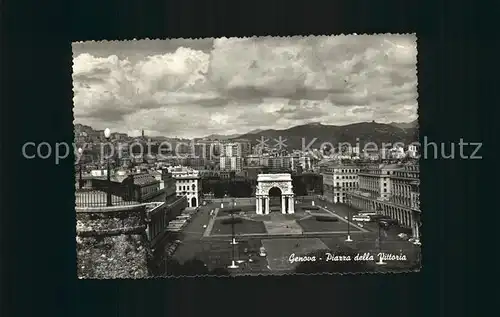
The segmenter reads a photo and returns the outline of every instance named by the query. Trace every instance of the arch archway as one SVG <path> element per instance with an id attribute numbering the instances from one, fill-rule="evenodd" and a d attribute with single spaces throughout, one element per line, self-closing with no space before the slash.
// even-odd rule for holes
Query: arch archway
<path id="1" fill-rule="evenodd" d="M 271 187 L 268 192 L 269 202 L 269 206 L 270 210 L 268 211 L 272 212 L 281 211 L 281 204 L 282 190 L 278 187 Z"/>
<path id="2" fill-rule="evenodd" d="M 256 214 L 268 214 L 272 210 L 280 211 L 284 214 L 289 213 L 294 213 L 294 197 L 291 174 L 259 174 L 257 179 L 256 196 Z"/>
<path id="3" fill-rule="evenodd" d="M 192 197 L 191 200 L 191 206 L 192 208 L 197 207 L 197 201 L 196 197 Z"/>

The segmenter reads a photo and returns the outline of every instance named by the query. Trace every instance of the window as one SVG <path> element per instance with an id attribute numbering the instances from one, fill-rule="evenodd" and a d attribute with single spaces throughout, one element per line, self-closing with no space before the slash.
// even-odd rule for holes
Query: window
<path id="1" fill-rule="evenodd" d="M 384 193 L 388 192 L 387 191 L 387 190 L 388 189 L 384 188 Z"/>

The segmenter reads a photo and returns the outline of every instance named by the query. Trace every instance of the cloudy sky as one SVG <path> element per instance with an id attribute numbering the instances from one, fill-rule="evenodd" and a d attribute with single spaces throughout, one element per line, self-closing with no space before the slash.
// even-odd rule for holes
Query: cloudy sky
<path id="1" fill-rule="evenodd" d="M 416 37 L 412 35 L 381 35 L 371 36 L 351 35 L 346 36 L 297 37 L 289 38 L 231 38 L 190 40 L 83 42 L 73 44 L 74 61 L 73 74 L 75 122 L 89 125 L 96 129 L 109 128 L 113 131 L 126 132 L 135 137 L 143 128 L 147 135 L 198 137 L 214 134 L 244 133 L 254 129 L 282 129 L 311 122 L 339 125 L 365 121 L 390 122 L 408 122 L 417 119 Z"/>

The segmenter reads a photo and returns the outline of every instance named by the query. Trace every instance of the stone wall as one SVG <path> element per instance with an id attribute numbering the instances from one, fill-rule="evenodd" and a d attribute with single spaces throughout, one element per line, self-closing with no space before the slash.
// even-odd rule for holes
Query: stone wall
<path id="1" fill-rule="evenodd" d="M 151 250 L 146 232 L 145 211 L 145 205 L 135 205 L 133 206 L 125 206 L 94 208 L 76 208 L 77 224 L 77 273 L 79 278 L 102 279 L 127 278 L 144 278 L 150 275 L 148 265 L 152 258 Z"/>

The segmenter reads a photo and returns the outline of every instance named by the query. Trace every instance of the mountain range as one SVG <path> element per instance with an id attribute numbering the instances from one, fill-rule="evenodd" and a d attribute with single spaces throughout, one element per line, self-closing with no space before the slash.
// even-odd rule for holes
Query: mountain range
<path id="1" fill-rule="evenodd" d="M 254 145 L 260 142 L 257 140 L 269 140 L 267 144 L 270 145 L 276 144 L 277 140 L 282 139 L 286 139 L 285 143 L 287 149 L 302 149 L 307 146 L 312 142 L 311 148 L 319 148 L 320 144 L 326 142 L 331 142 L 335 148 L 341 142 L 348 142 L 354 146 L 358 141 L 360 146 L 364 146 L 367 142 L 374 142 L 379 146 L 383 143 L 392 143 L 401 142 L 407 145 L 418 140 L 418 123 L 417 120 L 407 123 L 392 123 L 388 124 L 372 122 L 364 122 L 340 126 L 330 125 L 326 125 L 316 122 L 292 127 L 287 129 L 279 130 L 270 129 L 268 130 L 252 131 L 248 133 L 237 136 L 238 139 L 249 139 Z"/>
<path id="2" fill-rule="evenodd" d="M 221 140 L 226 140 L 247 139 L 253 144 L 258 144 L 260 140 L 267 140 L 266 144 L 271 147 L 276 145 L 276 141 L 281 138 L 287 149 L 302 149 L 310 144 L 309 148 L 319 148 L 321 143 L 330 142 L 336 148 L 340 142 L 348 142 L 353 146 L 359 143 L 360 147 L 369 142 L 375 142 L 379 147 L 383 143 L 392 143 L 401 142 L 408 145 L 419 140 L 418 129 L 418 123 L 416 119 L 415 121 L 403 123 L 393 122 L 388 124 L 373 122 L 363 122 L 340 126 L 330 125 L 326 125 L 319 122 L 315 122 L 297 126 L 282 130 L 268 129 L 256 129 L 243 134 L 220 135 L 218 134 L 209 135 L 204 139 Z M 95 131 L 89 126 L 79 124 L 75 124 L 75 130 L 88 132 Z M 182 139 L 163 137 L 157 137 L 161 139 L 178 141 Z"/>
<path id="3" fill-rule="evenodd" d="M 239 137 L 244 134 L 233 134 L 228 135 L 216 134 L 211 134 L 211 135 L 204 137 L 204 139 L 215 140 L 227 140 L 239 138 Z M 261 129 L 255 129 L 246 133 L 245 134 L 255 134 L 260 132 L 264 130 Z"/>

